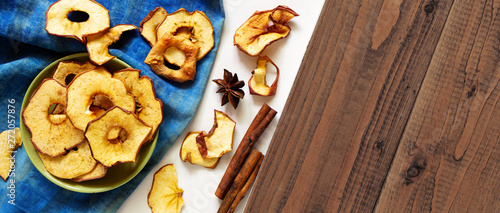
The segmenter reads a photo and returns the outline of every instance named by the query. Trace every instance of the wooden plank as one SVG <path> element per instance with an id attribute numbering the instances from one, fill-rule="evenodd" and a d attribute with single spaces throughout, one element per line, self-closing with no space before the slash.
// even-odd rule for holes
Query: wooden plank
<path id="1" fill-rule="evenodd" d="M 500 59 L 500 1 L 496 0 L 455 0 L 428 71 L 402 139 L 376 208 L 376 212 L 406 212 L 410 211 L 457 212 L 500 212 Z"/>
<path id="2" fill-rule="evenodd" d="M 395 153 L 408 118 L 427 70 L 451 6 L 451 2 L 441 2 L 437 5 L 429 0 L 411 1 L 388 0 L 384 1 L 362 0 L 345 1 L 327 0 L 308 48 L 292 90 L 247 205 L 246 212 L 301 212 L 372 211 L 375 205 Z"/>

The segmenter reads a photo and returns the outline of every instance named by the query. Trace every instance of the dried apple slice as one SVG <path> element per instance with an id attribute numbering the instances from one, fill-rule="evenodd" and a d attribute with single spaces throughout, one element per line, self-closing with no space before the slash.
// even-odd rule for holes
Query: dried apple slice
<path id="1" fill-rule="evenodd" d="M 87 124 L 98 116 L 95 112 L 90 109 L 95 96 L 104 95 L 112 102 L 114 106 L 119 106 L 128 111 L 135 111 L 135 104 L 134 97 L 128 93 L 124 84 L 121 80 L 113 78 L 111 74 L 105 69 L 102 66 L 95 69 L 81 73 L 75 77 L 73 81 L 67 86 L 67 96 L 66 113 L 75 127 L 81 130 L 85 130 Z"/>
<path id="2" fill-rule="evenodd" d="M 148 136 L 148 141 L 151 140 L 156 133 L 159 126 L 163 120 L 163 104 L 161 100 L 157 98 L 152 81 L 149 77 L 145 76 L 140 77 L 140 70 L 129 68 L 113 72 L 113 78 L 117 78 L 122 80 L 124 82 L 128 92 L 134 95 L 135 99 L 140 107 L 140 111 L 135 112 L 139 118 L 152 127 L 152 131 L 149 137 Z"/>
<path id="3" fill-rule="evenodd" d="M 173 164 L 167 164 L 161 168 L 155 173 L 151 189 L 148 195 L 148 203 L 153 213 L 164 212 L 172 213 L 176 212 L 179 213 L 184 205 L 184 201 L 182 197 L 183 191 L 182 189 L 178 187 L 178 180 L 176 170 Z"/>
<path id="4" fill-rule="evenodd" d="M 249 90 L 250 94 L 256 95 L 267 96 L 275 95 L 277 88 L 277 84 L 279 76 L 279 69 L 275 63 L 267 56 L 259 56 L 257 64 L 257 68 L 252 71 L 252 76 L 249 80 Z M 266 82 L 266 75 L 267 71 L 266 66 L 268 62 L 272 64 L 276 69 L 277 74 L 275 79 L 271 86 L 268 86 Z"/>
<path id="5" fill-rule="evenodd" d="M 73 79 L 76 75 L 85 71 L 90 70 L 95 68 L 96 66 L 91 63 L 90 61 L 86 61 L 82 63 L 75 61 L 60 61 L 57 65 L 57 66 L 52 75 L 53 80 L 54 79 L 64 86 L 67 86 Z"/>
<path id="6" fill-rule="evenodd" d="M 198 135 L 202 132 L 198 131 L 194 132 L 189 132 L 183 141 L 181 146 L 180 153 L 180 157 L 182 161 L 186 162 L 186 161 L 192 164 L 197 164 L 203 166 L 207 168 L 215 168 L 219 162 L 220 158 L 204 158 L 202 157 L 197 144 L 196 139 Z M 205 135 L 207 134 L 203 132 L 204 136 Z"/>
<path id="7" fill-rule="evenodd" d="M 110 28 L 110 19 L 108 10 L 98 3 L 92 0 L 59 0 L 51 5 L 46 12 L 46 25 L 45 29 L 49 34 L 66 37 L 72 37 L 84 43 L 84 36 L 98 33 Z M 88 14 L 88 20 L 81 22 L 74 22 L 68 19 L 68 15 L 75 11 L 80 11 Z"/>
<path id="8" fill-rule="evenodd" d="M 54 157 L 64 154 L 68 150 L 78 145 L 84 141 L 83 132 L 73 126 L 69 118 L 66 114 L 52 114 L 48 111 L 54 104 L 66 105 L 66 88 L 53 79 L 45 79 L 33 94 L 28 104 L 22 114 L 23 121 L 31 133 L 31 141 L 34 147 L 41 153 Z"/>
<path id="9" fill-rule="evenodd" d="M 157 38 L 161 38 L 164 34 L 169 34 L 173 36 L 180 36 L 192 41 L 195 45 L 200 47 L 200 49 L 196 56 L 197 61 L 202 58 L 214 47 L 214 29 L 208 17 L 201 11 L 196 10 L 192 12 L 188 12 L 186 9 L 182 8 L 172 13 L 167 15 L 165 19 L 157 28 Z M 179 66 L 181 66 L 185 57 L 183 57 L 183 52 L 186 53 L 174 47 L 171 47 L 166 51 L 164 56 L 169 63 Z"/>
<path id="10" fill-rule="evenodd" d="M 170 80 L 178 82 L 182 82 L 194 80 L 196 72 L 196 56 L 200 48 L 187 39 L 177 36 L 173 36 L 168 33 L 164 34 L 152 48 L 148 54 L 144 62 L 149 65 L 152 70 L 158 75 L 162 76 Z M 172 47 L 176 47 L 184 52 L 186 56 L 186 60 L 181 65 L 179 70 L 172 69 L 165 66 L 163 54 L 167 48 Z"/>
<path id="11" fill-rule="evenodd" d="M 156 7 L 154 10 L 150 11 L 146 17 L 140 22 L 138 30 L 140 33 L 145 39 L 149 44 L 149 45 L 153 47 L 157 40 L 157 35 L 156 30 L 157 26 L 161 24 L 165 19 L 167 15 L 167 13 L 165 9 L 161 7 Z"/>
<path id="12" fill-rule="evenodd" d="M 146 124 L 134 114 L 119 107 L 115 106 L 104 113 L 102 116 L 92 121 L 88 124 L 84 134 L 87 139 L 92 150 L 93 157 L 99 162 L 105 166 L 110 167 L 118 163 L 135 162 L 138 153 L 141 147 L 147 139 L 150 133 L 152 128 Z M 126 138 L 122 139 L 117 143 L 113 140 L 108 138 L 113 138 L 113 136 L 108 136 L 111 129 L 121 128 L 126 134 Z"/>
<path id="13" fill-rule="evenodd" d="M 202 132 L 196 137 L 196 141 L 200 152 L 203 158 L 219 158 L 224 154 L 232 150 L 233 136 L 236 123 L 226 114 L 218 110 L 214 110 L 214 124 L 208 134 L 204 134 L 204 132 Z"/>
<path id="14" fill-rule="evenodd" d="M 76 182 L 81 182 L 86 181 L 93 180 L 101 178 L 105 176 L 107 172 L 107 167 L 106 167 L 99 163 L 96 163 L 95 167 L 88 173 L 81 175 L 72 179 Z"/>
<path id="15" fill-rule="evenodd" d="M 90 148 L 87 142 L 84 142 L 74 149 L 69 150 L 67 154 L 56 157 L 51 157 L 42 153 L 38 153 L 43 164 L 45 168 L 48 172 L 56 177 L 67 179 L 71 179 L 87 173 L 93 170 L 97 163 L 92 156 Z"/>
<path id="16" fill-rule="evenodd" d="M 234 44 L 242 51 L 251 56 L 258 56 L 264 49 L 266 47 L 275 41 L 287 37 L 291 29 L 287 24 L 290 19 L 299 15 L 287 6 L 280 5 L 272 10 L 258 11 L 254 13 L 251 17 L 236 30 L 234 37 Z M 273 25 L 268 25 L 271 20 Z"/>
<path id="17" fill-rule="evenodd" d="M 21 136 L 20 129 L 17 127 L 11 130 L 6 130 L 0 133 L 0 158 L 1 156 L 0 163 L 0 176 L 5 182 L 15 168 L 11 167 L 14 162 L 12 161 L 13 159 L 12 155 L 14 150 L 22 145 L 22 141 Z"/>
<path id="18" fill-rule="evenodd" d="M 126 25 L 120 24 L 106 30 L 100 33 L 94 35 L 86 36 L 87 44 L 86 44 L 89 55 L 90 60 L 97 65 L 101 65 L 116 57 L 109 54 L 108 46 L 117 41 L 118 41 L 122 33 L 125 31 L 136 29 L 137 27 L 133 25 Z"/>

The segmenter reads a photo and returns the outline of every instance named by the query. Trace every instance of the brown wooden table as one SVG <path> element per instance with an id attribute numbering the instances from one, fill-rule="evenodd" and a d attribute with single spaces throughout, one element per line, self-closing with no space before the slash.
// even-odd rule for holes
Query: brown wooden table
<path id="1" fill-rule="evenodd" d="M 286 105 L 246 207 L 247 212 L 500 212 L 500 0 L 326 0 L 325 4 Z"/>

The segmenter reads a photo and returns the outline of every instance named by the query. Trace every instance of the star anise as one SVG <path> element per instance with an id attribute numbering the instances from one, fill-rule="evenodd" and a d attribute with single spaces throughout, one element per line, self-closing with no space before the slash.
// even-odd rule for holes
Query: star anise
<path id="1" fill-rule="evenodd" d="M 239 81 L 238 77 L 236 73 L 234 75 L 226 69 L 224 69 L 224 79 L 218 79 L 212 80 L 221 88 L 216 92 L 219 93 L 223 93 L 221 105 L 222 106 L 229 102 L 232 106 L 236 109 L 240 100 L 245 96 L 244 92 L 241 88 L 245 86 L 245 85 L 244 81 Z"/>

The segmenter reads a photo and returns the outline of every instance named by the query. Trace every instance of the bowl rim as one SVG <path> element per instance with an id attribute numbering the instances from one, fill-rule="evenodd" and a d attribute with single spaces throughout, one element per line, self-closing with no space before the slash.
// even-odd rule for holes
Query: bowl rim
<path id="1" fill-rule="evenodd" d="M 159 129 L 152 141 L 142 145 L 137 157 L 137 161 L 133 163 L 121 163 L 113 167 L 109 167 L 106 176 L 99 179 L 91 180 L 80 182 L 75 182 L 69 179 L 64 179 L 56 177 L 51 174 L 46 170 L 31 141 L 31 132 L 27 126 L 25 125 L 22 117 L 22 113 L 27 105 L 34 91 L 37 89 L 44 79 L 51 78 L 54 69 L 60 61 L 81 61 L 89 60 L 88 53 L 77 53 L 57 59 L 47 66 L 33 79 L 24 96 L 20 112 L 20 130 L 24 148 L 31 162 L 40 173 L 47 179 L 53 183 L 65 189 L 76 192 L 83 193 L 97 193 L 109 191 L 117 188 L 125 184 L 134 178 L 144 168 L 151 157 L 157 142 L 159 133 Z M 102 65 L 110 71 L 115 71 L 120 69 L 109 70 L 114 67 L 131 68 L 131 66 L 116 57 Z M 122 169 L 130 173 L 126 174 L 121 173 Z M 119 179 L 108 180 L 116 176 Z M 109 175 L 110 171 L 114 173 L 114 175 Z M 111 181 L 111 185 L 106 183 Z"/>

